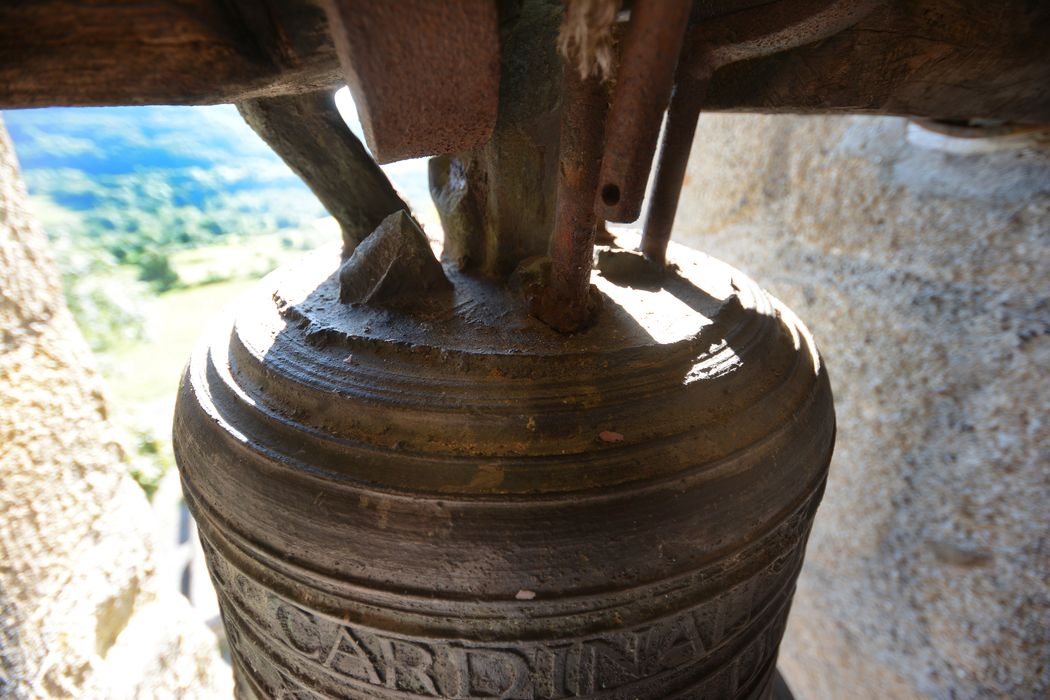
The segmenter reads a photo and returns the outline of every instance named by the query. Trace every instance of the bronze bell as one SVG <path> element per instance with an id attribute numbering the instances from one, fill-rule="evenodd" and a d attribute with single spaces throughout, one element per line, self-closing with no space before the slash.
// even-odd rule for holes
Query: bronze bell
<path id="1" fill-rule="evenodd" d="M 778 649 L 813 516 L 823 491 L 835 433 L 830 383 L 811 339 L 795 316 L 744 275 L 714 258 L 671 244 L 678 270 L 657 273 L 635 253 L 601 248 L 595 284 L 606 300 L 598 321 L 584 332 L 565 337 L 525 313 L 519 296 L 501 284 L 447 269 L 452 286 L 443 302 L 425 311 L 339 305 L 338 250 L 317 253 L 268 277 L 197 349 L 185 374 L 176 409 L 175 444 L 187 500 L 197 521 L 218 595 L 243 698 L 768 698 Z"/>
<path id="2" fill-rule="evenodd" d="M 352 189 L 337 166 L 313 184 L 335 211 L 343 211 L 344 250 L 321 251 L 269 275 L 196 350 L 180 388 L 173 437 L 187 501 L 197 522 L 220 601 L 241 696 L 264 698 L 618 700 L 769 698 L 777 654 L 812 519 L 823 491 L 835 433 L 830 384 L 813 342 L 794 315 L 731 266 L 677 245 L 665 257 L 633 253 L 640 243 L 626 235 L 594 252 L 600 163 L 618 155 L 605 152 L 606 85 L 558 59 L 554 41 L 562 16 L 557 3 L 525 3 L 518 19 L 501 24 L 500 114 L 490 141 L 478 150 L 431 160 L 431 184 L 447 240 L 442 265 L 375 165 L 328 125 L 316 134 L 356 167 Z M 305 176 L 328 162 L 302 137 L 302 115 L 316 103 L 289 98 L 241 107 L 249 122 Z M 354 239 L 359 222 L 389 199 L 392 207 L 363 239 Z"/>

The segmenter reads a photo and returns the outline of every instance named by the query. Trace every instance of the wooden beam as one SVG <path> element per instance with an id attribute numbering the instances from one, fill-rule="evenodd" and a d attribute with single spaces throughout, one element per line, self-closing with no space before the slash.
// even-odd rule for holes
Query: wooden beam
<path id="1" fill-rule="evenodd" d="M 341 70 L 324 13 L 312 0 L 126 0 L 0 0 L 0 108 L 36 107 L 52 105 L 207 104 L 310 91 L 342 84 Z M 1050 4 L 1021 0 L 893 0 L 854 27 L 825 40 L 768 57 L 726 66 L 714 75 L 704 111 L 733 111 L 895 114 L 935 118 L 985 118 L 1027 123 L 1050 122 L 1050 53 L 1044 49 L 1050 32 Z M 703 21 L 716 11 L 723 13 L 761 4 L 753 0 L 721 0 L 696 15 Z"/>
<path id="2" fill-rule="evenodd" d="M 207 0 L 163 0 L 116 2 L 109 0 L 0 0 L 0 107 L 80 106 L 128 104 L 204 104 L 237 101 L 252 97 L 310 90 L 341 84 L 339 65 L 322 11 L 307 0 L 240 0 L 230 3 Z"/>
<path id="3" fill-rule="evenodd" d="M 855 26 L 821 42 L 771 56 L 728 66 L 715 73 L 703 110 L 812 113 L 872 113 L 958 119 L 984 118 L 1026 123 L 1050 123 L 1050 51 L 1046 51 L 1050 28 L 1050 5 L 1019 0 L 927 0 L 920 2 L 894 0 Z"/>

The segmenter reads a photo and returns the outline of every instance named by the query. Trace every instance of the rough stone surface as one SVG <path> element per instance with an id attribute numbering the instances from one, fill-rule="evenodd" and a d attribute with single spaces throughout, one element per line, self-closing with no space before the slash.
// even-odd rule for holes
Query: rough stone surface
<path id="1" fill-rule="evenodd" d="M 1050 693 L 1050 440 L 1047 371 L 1050 359 L 1050 149 L 1038 140 L 970 142 L 929 134 L 899 118 L 708 115 L 701 118 L 674 238 L 715 255 L 751 274 L 807 322 L 824 354 L 835 392 L 840 431 L 826 498 L 817 519 L 780 659 L 797 698 L 1040 698 Z"/>
<path id="2" fill-rule="evenodd" d="M 66 307 L 44 236 L 27 215 L 24 191 L 9 140 L 0 123 L 0 514 L 0 696 L 7 698 L 196 698 L 229 696 L 231 684 L 228 671 L 216 652 L 214 636 L 188 613 L 188 605 L 177 593 L 159 590 L 155 580 L 149 506 L 143 493 L 125 472 L 118 445 L 108 437 L 104 396 L 90 353 Z"/>

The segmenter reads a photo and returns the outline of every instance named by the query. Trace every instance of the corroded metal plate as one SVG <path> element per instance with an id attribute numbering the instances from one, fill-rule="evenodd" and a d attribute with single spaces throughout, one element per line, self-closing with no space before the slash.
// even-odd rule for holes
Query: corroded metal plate
<path id="1" fill-rule="evenodd" d="M 500 79 L 500 42 L 497 3 L 492 0 L 458 0 L 451 2 L 412 0 L 365 2 L 358 0 L 323 0 L 335 45 L 349 88 L 353 95 L 367 143 L 378 162 L 385 163 L 407 158 L 460 152 L 481 146 L 489 140 L 496 122 Z"/>

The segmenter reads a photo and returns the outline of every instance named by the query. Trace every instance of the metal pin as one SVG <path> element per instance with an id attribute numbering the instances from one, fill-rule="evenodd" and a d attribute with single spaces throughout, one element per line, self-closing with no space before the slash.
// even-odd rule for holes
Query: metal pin
<path id="1" fill-rule="evenodd" d="M 662 265 L 666 262 L 666 250 L 670 238 L 698 120 L 710 80 L 708 73 L 698 77 L 687 77 L 676 85 L 667 113 L 666 126 L 661 144 L 650 202 L 643 230 L 641 249 L 646 257 Z"/>
<path id="2" fill-rule="evenodd" d="M 564 332 L 575 331 L 589 323 L 594 304 L 591 294 L 590 283 L 596 227 L 594 200 L 602 151 L 605 120 L 608 108 L 607 92 L 598 77 L 581 78 L 574 67 L 566 64 L 564 104 L 561 120 L 561 134 L 555 227 L 550 246 L 551 272 L 548 286 L 535 313 L 548 324 Z"/>
<path id="3" fill-rule="evenodd" d="M 620 222 L 630 222 L 638 219 L 659 134 L 663 114 L 671 95 L 675 72 L 693 4 L 692 0 L 635 0 L 623 44 L 613 101 L 606 126 L 606 138 L 595 210 L 602 219 Z"/>

